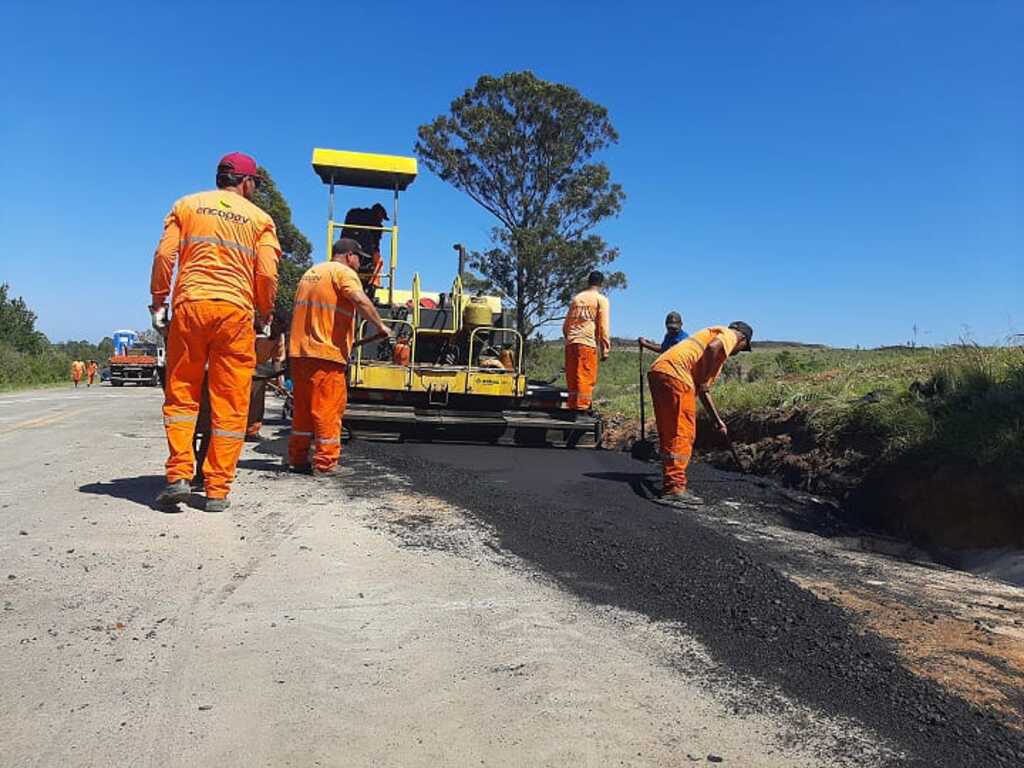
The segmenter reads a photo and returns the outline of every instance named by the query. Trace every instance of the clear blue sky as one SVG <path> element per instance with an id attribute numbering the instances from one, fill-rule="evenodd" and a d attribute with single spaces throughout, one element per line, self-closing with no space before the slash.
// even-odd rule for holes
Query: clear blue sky
<path id="1" fill-rule="evenodd" d="M 620 250 L 631 287 L 612 296 L 615 335 L 659 334 L 665 311 L 679 309 L 690 327 L 743 318 L 763 337 L 864 346 L 906 342 L 916 322 L 924 344 L 954 341 L 967 329 L 984 344 L 1024 330 L 1024 45 L 1024 2 L 828 2 L 614 3 L 588 2 L 445 3 L 32 3 L 8 0 L 0 6 L 0 277 L 31 304 L 51 339 L 97 339 L 120 327 L 146 327 L 149 271 L 163 216 L 176 196 L 211 186 L 215 161 L 228 150 L 248 151 L 272 172 L 321 258 L 326 192 L 308 164 L 313 146 L 410 154 L 417 126 L 438 114 L 480 75 L 530 68 L 545 79 L 569 83 L 608 108 L 622 141 L 604 157 L 628 195 L 622 215 L 600 229 Z M 468 198 L 424 172 L 402 199 L 401 280 L 420 269 L 427 287 L 448 286 L 454 271 L 453 241 L 485 247 L 490 221 Z M 374 196 L 354 193 L 341 204 L 372 202 Z M 368 26 L 380 32 L 360 42 Z"/>

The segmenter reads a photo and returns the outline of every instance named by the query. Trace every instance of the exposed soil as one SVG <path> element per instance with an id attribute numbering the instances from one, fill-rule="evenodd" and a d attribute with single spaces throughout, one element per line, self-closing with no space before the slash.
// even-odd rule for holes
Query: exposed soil
<path id="1" fill-rule="evenodd" d="M 897 535 L 922 546 L 952 549 L 1010 547 L 1024 547 L 1024 482 L 978 466 L 950 462 L 939 463 L 925 456 L 909 455 L 893 463 L 880 463 L 880 446 L 868 436 L 851 433 L 841 435 L 837 444 L 822 445 L 803 413 L 794 409 L 768 409 L 754 414 L 741 414 L 727 420 L 735 448 L 748 472 L 777 479 L 789 487 L 829 497 L 840 503 L 843 517 L 853 527 L 865 527 Z M 736 469 L 735 461 L 704 415 L 700 412 L 696 448 L 702 460 L 722 469 Z M 628 450 L 639 437 L 638 420 L 619 417 L 611 420 L 604 443 L 608 448 Z M 657 444 L 656 427 L 649 421 L 645 437 Z"/>

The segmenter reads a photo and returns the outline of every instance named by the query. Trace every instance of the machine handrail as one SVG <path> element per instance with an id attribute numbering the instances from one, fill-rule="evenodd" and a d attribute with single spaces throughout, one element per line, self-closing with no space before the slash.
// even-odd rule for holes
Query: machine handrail
<path id="1" fill-rule="evenodd" d="M 471 372 L 479 372 L 484 371 L 497 374 L 506 373 L 512 373 L 515 377 L 515 395 L 520 397 L 519 386 L 519 380 L 521 376 L 524 344 L 523 336 L 515 329 L 490 326 L 480 326 L 473 330 L 470 337 L 467 369 Z M 482 331 L 495 331 L 514 334 L 518 342 L 518 356 L 516 360 L 516 366 L 514 370 L 487 368 L 472 365 L 474 344 L 477 333 Z"/>
<path id="2" fill-rule="evenodd" d="M 412 385 L 413 369 L 415 362 L 416 331 L 415 327 L 409 320 L 396 318 L 381 318 L 385 324 L 401 324 L 408 325 L 412 331 L 410 338 L 410 360 L 408 366 L 400 366 L 408 368 L 408 378 L 406 386 L 410 389 Z M 356 350 L 356 365 L 355 384 L 361 383 L 360 378 L 361 369 L 364 364 L 362 358 L 363 347 L 361 344 Z M 365 339 L 364 332 L 368 321 L 364 319 L 360 321 L 356 336 L 357 340 Z M 391 365 L 395 365 L 394 361 L 386 364 Z"/>

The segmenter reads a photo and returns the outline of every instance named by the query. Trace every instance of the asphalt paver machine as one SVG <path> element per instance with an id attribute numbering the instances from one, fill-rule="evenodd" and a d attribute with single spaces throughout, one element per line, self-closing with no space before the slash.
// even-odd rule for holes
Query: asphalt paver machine
<path id="1" fill-rule="evenodd" d="M 372 230 L 380 233 L 380 262 L 370 291 L 381 315 L 394 331 L 393 340 L 373 340 L 364 320 L 357 325 L 357 342 L 348 370 L 349 396 L 343 424 L 351 434 L 386 433 L 405 439 L 450 440 L 497 443 L 507 437 L 519 444 L 563 443 L 569 447 L 600 444 L 602 423 L 594 413 L 568 410 L 566 391 L 549 383 L 529 380 L 524 367 L 524 339 L 515 329 L 513 315 L 496 295 L 470 295 L 464 288 L 461 274 L 463 259 L 460 252 L 459 269 L 449 290 L 437 292 L 422 290 L 418 273 L 413 275 L 410 289 L 400 289 L 396 282 L 399 236 L 399 195 L 415 181 L 418 171 L 416 158 L 316 148 L 313 152 L 312 168 L 328 188 L 327 254 L 342 230 Z M 345 223 L 343 208 L 336 208 L 336 193 L 354 188 L 391 192 L 390 218 L 379 226 Z M 351 202 L 365 206 L 365 193 Z"/>

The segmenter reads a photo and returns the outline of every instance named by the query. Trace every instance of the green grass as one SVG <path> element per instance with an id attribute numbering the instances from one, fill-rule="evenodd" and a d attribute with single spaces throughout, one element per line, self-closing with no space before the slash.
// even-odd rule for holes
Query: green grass
<path id="1" fill-rule="evenodd" d="M 740 354 L 729 360 L 712 394 L 727 421 L 738 416 L 762 417 L 773 412 L 795 413 L 809 426 L 819 446 L 841 451 L 853 446 L 875 458 L 888 459 L 914 452 L 1016 470 L 1024 467 L 1024 349 L 1017 347 L 986 348 L 967 345 L 932 349 L 893 348 L 880 350 L 775 348 Z M 606 416 L 638 420 L 640 380 L 636 348 L 613 348 L 609 360 L 601 366 L 594 406 Z M 531 378 L 564 380 L 562 345 L 547 344 L 533 348 L 528 366 Z M 644 353 L 645 370 L 656 355 Z M 654 419 L 648 394 L 648 421 Z"/>

